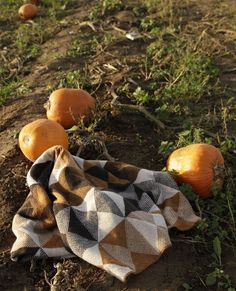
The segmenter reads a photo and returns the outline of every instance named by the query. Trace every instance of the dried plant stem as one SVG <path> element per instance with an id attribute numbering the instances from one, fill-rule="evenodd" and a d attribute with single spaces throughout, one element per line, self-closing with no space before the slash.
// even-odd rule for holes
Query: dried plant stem
<path id="1" fill-rule="evenodd" d="M 137 111 L 143 114 L 144 114 L 145 118 L 147 119 L 158 126 L 159 128 L 164 129 L 165 127 L 164 123 L 163 123 L 153 115 L 149 112 L 147 110 L 144 106 L 140 105 L 124 104 L 121 103 L 116 100 L 120 97 L 115 93 L 114 88 L 111 88 L 111 94 L 113 98 L 113 99 L 111 102 L 111 106 L 114 107 L 118 108 L 125 111 Z"/>
<path id="2" fill-rule="evenodd" d="M 92 135 L 91 136 L 90 135 L 86 141 L 86 142 L 80 144 L 79 148 L 76 154 L 76 156 L 79 156 L 84 148 L 93 141 L 95 141 L 101 146 L 102 150 L 102 152 L 100 156 L 104 156 L 107 160 L 111 161 L 115 161 L 115 157 L 114 159 L 109 153 L 105 144 L 104 140 L 99 137 Z"/>

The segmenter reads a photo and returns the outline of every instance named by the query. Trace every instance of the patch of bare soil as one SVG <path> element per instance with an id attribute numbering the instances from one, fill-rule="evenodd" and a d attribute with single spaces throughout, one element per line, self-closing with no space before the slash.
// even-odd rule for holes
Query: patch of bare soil
<path id="1" fill-rule="evenodd" d="M 25 79 L 32 89 L 32 93 L 11 101 L 0 109 L 0 167 L 1 171 L 0 180 L 0 290 L 50 290 L 49 282 L 60 290 L 158 290 L 162 291 L 183 290 L 182 284 L 187 282 L 194 286 L 194 290 L 206 290 L 197 278 L 201 278 L 207 268 L 211 255 L 202 246 L 200 252 L 197 244 L 183 242 L 178 240 L 172 231 L 173 243 L 172 248 L 168 249 L 159 261 L 140 274 L 130 277 L 126 283 L 122 283 L 103 271 L 94 267 L 79 259 L 74 259 L 59 261 L 50 260 L 20 264 L 11 261 L 9 253 L 14 237 L 10 227 L 14 215 L 22 204 L 28 193 L 26 182 L 26 176 L 31 164 L 24 157 L 18 148 L 16 135 L 25 124 L 39 117 L 46 117 L 43 105 L 47 99 L 48 93 L 45 89 L 50 81 L 52 85 L 57 82 L 55 75 L 62 66 L 70 66 L 74 68 L 82 68 L 81 60 L 75 60 L 75 63 L 68 64 L 65 60 L 56 60 L 55 55 L 65 53 L 73 36 L 80 31 L 79 22 L 71 24 L 70 20 L 77 18 L 82 22 L 85 18 L 85 9 L 78 8 L 73 11 L 73 15 L 67 16 L 68 25 L 63 26 L 54 37 L 42 45 L 42 55 L 32 64 L 25 68 L 26 74 Z M 133 114 L 108 114 L 104 123 L 99 126 L 97 132 L 104 140 L 110 155 L 119 160 L 145 168 L 156 170 L 161 170 L 164 165 L 162 159 L 158 155 L 158 148 L 161 138 L 161 131 L 155 127 L 141 115 Z M 98 55 L 95 61 L 107 63 L 114 61 L 114 55 L 128 55 L 130 62 L 135 61 L 136 54 L 140 54 L 142 46 L 140 42 L 129 51 L 129 44 L 127 40 L 123 40 L 113 46 L 112 54 L 106 53 Z M 226 56 L 221 63 L 223 73 L 222 79 L 232 93 L 236 92 L 236 70 L 236 59 Z M 226 252 L 224 259 L 226 263 L 226 267 L 232 277 L 236 286 L 236 263 L 232 256 Z M 120 73 L 115 72 L 110 74 L 106 80 L 106 84 L 113 84 L 122 80 L 124 76 Z M 83 158 L 98 158 L 98 153 L 88 148 L 81 153 Z M 215 1 L 209 1 L 208 5 L 199 6 L 201 11 L 205 15 L 214 8 Z M 122 20 L 122 14 L 120 19 L 110 19 L 119 25 L 122 21 L 129 25 L 135 20 Z M 118 69 L 122 72 L 128 73 L 124 64 Z M 77 147 L 71 145 L 71 152 L 75 154 Z M 107 96 L 103 96 L 106 101 Z M 57 272 L 58 277 L 54 277 Z M 226 4 L 231 1 L 225 1 Z"/>

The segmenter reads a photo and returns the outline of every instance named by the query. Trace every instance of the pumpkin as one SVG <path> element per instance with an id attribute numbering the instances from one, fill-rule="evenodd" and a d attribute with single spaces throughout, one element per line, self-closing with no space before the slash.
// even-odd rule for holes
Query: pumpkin
<path id="1" fill-rule="evenodd" d="M 67 149 L 68 149 L 68 136 L 64 128 L 59 124 L 53 121 L 46 119 L 38 119 L 24 126 L 20 132 L 19 137 L 19 146 L 24 155 L 31 161 L 35 161 L 43 152 L 51 147 L 56 145 L 60 145 Z"/>
<path id="2" fill-rule="evenodd" d="M 21 19 L 22 18 L 24 20 L 32 19 L 33 18 L 37 15 L 38 9 L 36 5 L 28 3 L 29 4 L 25 4 L 20 7 L 18 13 Z"/>
<path id="3" fill-rule="evenodd" d="M 95 109 L 96 104 L 95 100 L 87 91 L 80 89 L 61 88 L 55 91 L 50 95 L 49 100 L 45 105 L 47 117 L 50 121 L 51 120 L 55 121 L 59 123 L 65 128 L 69 128 L 74 125 L 78 124 L 79 120 L 82 119 L 86 122 L 89 118 Z"/>
<path id="4" fill-rule="evenodd" d="M 178 183 L 185 183 L 190 185 L 195 193 L 204 198 L 212 196 L 213 194 L 212 192 L 213 188 L 221 188 L 223 184 L 225 171 L 224 170 L 224 159 L 219 149 L 218 149 L 212 145 L 206 144 L 192 144 L 185 147 L 176 150 L 172 152 L 167 161 L 167 170 L 171 172 Z"/>

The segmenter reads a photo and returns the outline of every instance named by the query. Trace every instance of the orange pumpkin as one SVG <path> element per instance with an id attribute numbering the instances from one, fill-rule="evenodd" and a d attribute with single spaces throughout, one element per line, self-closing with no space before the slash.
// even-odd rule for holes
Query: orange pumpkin
<path id="1" fill-rule="evenodd" d="M 53 121 L 46 119 L 38 119 L 24 126 L 20 132 L 19 137 L 19 146 L 24 155 L 31 161 L 35 161 L 43 152 L 51 147 L 56 145 L 60 145 L 67 149 L 68 149 L 68 136 L 66 132 L 63 127 L 59 124 Z"/>
<path id="2" fill-rule="evenodd" d="M 22 18 L 24 20 L 32 19 L 33 18 L 37 15 L 38 9 L 36 5 L 28 3 L 29 4 L 25 4 L 20 7 L 18 13 L 21 19 Z"/>
<path id="3" fill-rule="evenodd" d="M 95 109 L 96 103 L 94 98 L 86 91 L 81 89 L 76 89 L 62 88 L 55 91 L 50 95 L 49 100 L 45 105 L 47 112 L 47 118 L 51 120 L 55 121 L 61 124 L 65 128 L 69 128 L 78 123 L 80 119 L 87 121 Z"/>
<path id="4" fill-rule="evenodd" d="M 193 191 L 201 197 L 209 197 L 213 195 L 212 190 L 214 187 L 221 188 L 224 180 L 224 159 L 219 149 L 218 149 L 212 145 L 206 144 L 193 144 L 182 148 L 175 150 L 169 157 L 167 161 L 167 170 L 173 173 L 174 177 L 178 183 L 182 183 L 191 184 Z"/>

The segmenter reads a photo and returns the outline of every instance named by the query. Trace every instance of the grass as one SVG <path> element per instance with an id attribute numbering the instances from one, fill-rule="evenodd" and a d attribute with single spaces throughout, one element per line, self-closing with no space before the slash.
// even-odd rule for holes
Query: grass
<path id="1" fill-rule="evenodd" d="M 24 73 L 24 66 L 38 58 L 41 54 L 41 47 L 43 43 L 53 36 L 54 31 L 57 26 L 65 8 L 73 3 L 73 1 L 64 1 L 63 4 L 53 0 L 47 0 L 42 2 L 40 6 L 39 15 L 32 21 L 28 21 L 24 22 L 19 19 L 18 14 L 18 8 L 22 5 L 22 1 L 14 0 L 5 1 L 1 6 L 0 29 L 1 39 L 1 46 L 6 50 L 3 59 L 0 70 L 0 106 L 6 103 L 8 99 L 12 99 L 19 94 L 25 94 L 29 90 L 15 90 L 19 87 L 22 88 L 21 84 L 22 76 Z"/>

